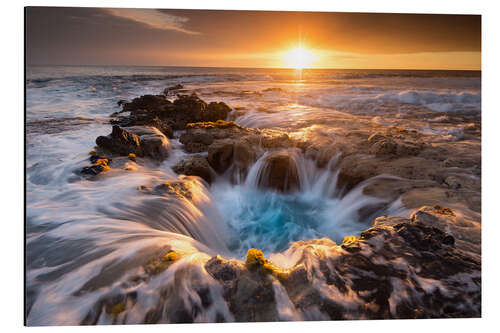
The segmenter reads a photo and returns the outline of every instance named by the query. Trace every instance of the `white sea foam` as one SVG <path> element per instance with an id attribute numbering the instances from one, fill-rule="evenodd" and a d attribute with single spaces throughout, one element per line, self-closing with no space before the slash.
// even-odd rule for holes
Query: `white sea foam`
<path id="1" fill-rule="evenodd" d="M 372 112 L 378 106 L 389 101 L 397 103 L 396 108 L 408 103 L 443 112 L 467 109 L 480 110 L 481 97 L 476 78 L 447 78 L 445 87 L 432 78 L 421 78 L 375 75 L 371 73 L 324 73 L 299 81 L 287 71 L 243 70 L 191 69 L 59 67 L 29 69 L 27 86 L 27 248 L 28 324 L 38 325 L 61 324 L 78 324 L 101 297 L 130 292 L 137 292 L 137 302 L 118 322 L 137 323 L 158 303 L 158 289 L 166 292 L 171 302 L 178 302 L 188 309 L 199 308 L 201 300 L 195 288 L 205 285 L 214 303 L 196 315 L 194 321 L 215 321 L 217 313 L 229 322 L 233 319 L 222 296 L 221 287 L 204 271 L 204 263 L 215 254 L 242 259 L 248 247 L 260 247 L 276 263 L 284 268 L 293 266 L 305 250 L 293 241 L 325 237 L 340 242 L 346 234 L 358 234 L 367 227 L 367 221 L 359 221 L 358 210 L 364 206 L 382 201 L 363 194 L 364 182 L 342 197 L 336 187 L 337 174 L 335 157 L 325 169 L 318 169 L 312 159 L 301 154 L 292 155 L 299 171 L 301 190 L 295 193 L 283 194 L 256 186 L 258 175 L 264 163 L 264 155 L 252 166 L 247 177 L 235 185 L 220 176 L 209 190 L 201 181 L 195 180 L 193 200 L 142 194 L 136 188 L 141 185 L 153 186 L 162 182 L 180 179 L 170 168 L 186 155 L 177 139 L 171 140 L 173 150 L 166 162 L 154 167 L 136 166 L 133 172 L 114 168 L 94 181 L 79 179 L 73 172 L 88 164 L 88 152 L 95 144 L 95 137 L 109 133 L 108 116 L 119 109 L 115 102 L 121 99 L 129 100 L 139 95 L 160 93 L 167 85 L 179 83 L 197 91 L 207 101 L 226 101 L 229 105 L 246 108 L 235 120 L 244 126 L 278 128 L 303 133 L 314 140 L 320 137 L 333 138 L 338 130 L 329 125 L 328 119 L 339 112 Z M 186 256 L 150 282 L 126 287 L 126 282 L 141 269 L 140 265 L 164 247 L 170 247 Z M 326 319 L 318 309 L 311 309 L 306 315 L 295 312 L 284 290 L 274 284 L 280 318 L 284 320 L 301 319 Z M 460 136 L 464 130 L 459 128 L 435 128 L 435 123 L 420 131 L 440 135 Z M 389 204 L 388 213 L 404 216 L 409 215 L 398 200 Z M 96 278 L 102 284 L 82 294 L 74 293 Z M 360 301 L 356 295 L 342 296 L 346 306 L 356 307 Z M 372 121 L 382 124 L 391 120 L 373 113 Z M 315 281 L 318 291 L 332 293 L 322 281 Z M 218 91 L 249 91 L 253 94 L 219 94 Z M 97 323 L 112 323 L 112 318 L 103 314 Z M 48 131 L 49 126 L 40 120 L 46 121 L 63 130 Z M 304 263 L 311 268 L 315 263 L 311 254 Z M 318 249 L 327 250 L 329 246 L 316 245 Z M 167 310 L 161 319 L 168 322 Z"/>

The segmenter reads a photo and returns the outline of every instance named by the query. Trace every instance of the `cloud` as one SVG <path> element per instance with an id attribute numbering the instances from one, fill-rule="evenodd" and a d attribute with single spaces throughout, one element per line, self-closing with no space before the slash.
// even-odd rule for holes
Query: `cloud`
<path id="1" fill-rule="evenodd" d="M 188 34 L 195 35 L 201 34 L 198 32 L 189 30 L 183 27 L 189 19 L 185 17 L 177 16 L 156 10 L 157 9 L 142 9 L 120 8 L 110 8 L 106 10 L 112 15 L 128 19 L 145 24 L 153 28 L 163 30 L 171 30 Z"/>

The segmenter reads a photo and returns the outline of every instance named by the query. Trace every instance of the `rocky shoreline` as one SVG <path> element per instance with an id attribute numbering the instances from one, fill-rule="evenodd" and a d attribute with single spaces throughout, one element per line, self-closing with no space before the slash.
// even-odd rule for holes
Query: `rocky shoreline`
<path id="1" fill-rule="evenodd" d="M 267 129 L 246 128 L 235 123 L 234 110 L 223 102 L 207 103 L 195 94 L 171 96 L 184 88 L 180 86 L 166 88 L 163 95 L 147 95 L 118 103 L 123 109 L 112 115 L 112 133 L 96 138 L 96 146 L 90 153 L 90 165 L 80 170 L 80 174 L 93 179 L 114 168 L 134 171 L 134 165 L 162 162 L 172 153 L 171 139 L 178 139 L 187 155 L 172 168 L 177 174 L 201 177 L 208 186 L 223 174 L 234 182 L 245 177 L 251 167 L 260 157 L 265 156 L 264 167 L 258 178 L 258 186 L 283 193 L 292 193 L 301 189 L 297 156 L 308 156 L 314 160 L 318 168 L 335 168 L 338 172 L 337 186 L 344 195 L 360 184 L 369 181 L 363 189 L 363 194 L 392 201 L 399 200 L 406 209 L 414 211 L 409 218 L 373 215 L 387 208 L 387 203 L 362 207 L 358 214 L 372 221 L 372 226 L 357 236 L 347 236 L 340 245 L 327 238 L 295 242 L 283 253 L 297 260 L 289 267 L 280 267 L 269 260 L 256 248 L 248 251 L 246 262 L 217 255 L 203 260 L 203 269 L 219 284 L 232 319 L 238 321 L 314 320 L 481 317 L 481 185 L 480 116 L 465 113 L 450 115 L 442 121 L 449 125 L 465 122 L 460 141 L 451 141 L 441 135 L 427 136 L 414 129 L 370 123 L 361 115 L 340 114 L 329 119 L 340 128 L 334 139 L 309 141 L 307 136 Z M 166 290 L 142 321 L 146 323 L 162 322 L 166 316 L 172 322 L 193 322 L 201 309 L 195 311 L 184 308 L 181 297 L 173 290 Z M 114 323 L 125 323 L 128 309 L 135 306 L 134 294 L 123 294 L 100 300 L 81 324 L 95 324 L 103 313 Z M 142 273 L 130 280 L 131 285 L 146 281 L 184 260 L 185 255 L 172 249 L 167 249 L 142 265 Z M 175 182 L 167 182 L 152 188 L 139 188 L 142 193 L 160 196 L 175 196 L 191 201 L 191 177 L 185 177 Z M 202 303 L 209 307 L 212 301 L 201 285 L 197 293 Z M 409 121 L 420 121 L 422 116 L 409 113 Z M 227 321 L 227 317 L 220 316 L 220 321 Z"/>

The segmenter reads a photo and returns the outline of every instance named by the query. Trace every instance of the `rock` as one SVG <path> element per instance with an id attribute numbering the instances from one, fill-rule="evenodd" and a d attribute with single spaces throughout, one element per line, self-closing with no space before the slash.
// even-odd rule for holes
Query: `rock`
<path id="1" fill-rule="evenodd" d="M 94 176 L 102 172 L 107 170 L 104 166 L 100 165 L 94 165 L 90 166 L 87 166 L 82 168 L 81 172 L 82 174 Z"/>
<path id="2" fill-rule="evenodd" d="M 257 270 L 249 270 L 245 265 L 238 261 L 234 260 L 226 260 L 219 256 L 211 258 L 206 264 L 205 268 L 210 275 L 216 280 L 220 282 L 224 290 L 224 297 L 228 305 L 229 310 L 233 315 L 236 321 L 244 322 L 267 321 L 274 321 L 278 320 L 277 308 L 272 281 L 270 274 L 262 274 Z"/>
<path id="3" fill-rule="evenodd" d="M 481 316 L 481 261 L 456 248 L 455 237 L 433 226 L 399 217 L 384 216 L 376 219 L 374 226 L 361 233 L 359 237 L 348 236 L 340 246 L 327 239 L 294 242 L 286 252 L 295 256 L 297 262 L 285 271 L 269 262 L 259 250 L 249 249 L 245 263 L 237 260 L 227 260 L 218 255 L 206 262 L 205 269 L 222 287 L 225 300 L 236 321 L 256 321 L 279 320 L 280 316 L 276 311 L 277 299 L 288 299 L 292 305 L 289 315 L 299 318 L 312 320 L 351 319 L 477 317 Z M 448 210 L 441 207 L 438 211 L 448 216 L 452 216 Z M 263 271 L 264 266 L 270 264 L 275 268 Z M 273 273 L 273 269 L 283 272 L 280 277 Z M 273 284 L 281 284 L 280 288 L 272 288 Z"/>
<path id="4" fill-rule="evenodd" d="M 233 154 L 233 143 L 229 141 L 221 141 L 211 144 L 208 148 L 208 162 L 216 172 L 221 173 L 225 172 L 232 164 Z"/>
<path id="5" fill-rule="evenodd" d="M 152 126 L 156 127 L 169 137 L 171 137 L 172 130 L 185 130 L 187 123 L 214 121 L 225 119 L 231 110 L 229 106 L 222 102 L 212 102 L 208 104 L 202 100 L 195 94 L 189 95 L 177 95 L 177 99 L 171 102 L 167 99 L 165 95 L 144 95 L 134 99 L 131 102 L 123 104 L 123 109 L 116 115 L 130 112 L 130 115 L 120 115 L 111 122 L 122 127 L 139 126 Z"/>
<path id="6" fill-rule="evenodd" d="M 178 95 L 178 98 L 173 102 L 174 106 L 173 112 L 170 112 L 170 115 L 174 123 L 175 128 L 180 129 L 185 128 L 188 123 L 199 122 L 205 121 L 205 116 L 207 108 L 207 104 L 197 96 L 194 94 L 190 95 Z"/>
<path id="7" fill-rule="evenodd" d="M 441 250 L 445 246 L 451 246 L 454 244 L 454 240 L 444 232 L 439 229 L 418 223 L 401 223 L 393 226 L 393 229 L 405 240 L 407 244 L 420 252 L 433 251 L 433 252 Z"/>
<path id="8" fill-rule="evenodd" d="M 227 118 L 228 114 L 231 110 L 231 109 L 228 105 L 223 102 L 212 102 L 208 104 L 206 112 L 207 113 L 204 117 L 204 121 L 209 122 L 214 122 L 218 120 L 224 120 Z"/>
<path id="9" fill-rule="evenodd" d="M 175 173 L 191 176 L 196 176 L 200 177 L 210 184 L 212 181 L 212 172 L 209 164 L 206 158 L 200 155 L 194 155 L 186 158 L 182 160 L 178 163 L 172 168 Z"/>
<path id="10" fill-rule="evenodd" d="M 219 255 L 211 258 L 205 265 L 206 270 L 216 279 L 223 282 L 230 282 L 234 280 L 239 277 L 239 272 L 241 269 L 237 263 L 231 261 L 227 261 Z"/>
<path id="11" fill-rule="evenodd" d="M 168 157 L 170 144 L 168 140 L 164 134 L 160 132 L 157 128 L 153 127 L 145 126 L 135 126 L 127 128 L 128 131 L 138 135 L 143 156 L 150 157 L 156 160 L 162 161 Z"/>
<path id="12" fill-rule="evenodd" d="M 107 136 L 99 136 L 96 140 L 97 146 L 115 153 L 122 155 L 128 155 L 129 153 L 133 153 L 139 156 L 143 156 L 140 147 L 140 142 L 139 138 L 135 133 L 131 133 L 116 125 L 112 126 L 112 133 Z"/>
<path id="13" fill-rule="evenodd" d="M 185 150 L 191 153 L 208 151 L 208 147 L 213 143 L 217 141 L 227 141 L 236 140 L 241 141 L 247 138 L 251 135 L 257 135 L 255 130 L 244 128 L 231 121 L 229 122 L 219 120 L 215 122 L 202 122 L 190 123 L 188 124 L 185 132 L 179 138 L 180 142 L 183 143 Z M 256 138 L 257 142 L 260 139 Z"/>
<path id="14" fill-rule="evenodd" d="M 116 103 L 118 104 L 116 105 L 121 106 L 125 104 L 126 104 L 131 102 L 123 99 L 120 100 Z"/>
<path id="15" fill-rule="evenodd" d="M 139 186 L 138 190 L 143 193 L 148 194 L 164 196 L 174 196 L 181 199 L 183 198 L 191 200 L 193 197 L 193 188 L 195 185 L 194 177 L 187 176 L 180 180 L 172 181 L 167 181 L 155 186 L 152 188 L 145 186 Z"/>
<path id="16" fill-rule="evenodd" d="M 444 166 L 449 167 L 464 168 L 462 169 L 470 168 L 474 167 L 480 164 L 480 163 L 477 159 L 452 156 L 446 159 L 443 163 Z"/>
<path id="17" fill-rule="evenodd" d="M 187 152 L 194 153 L 202 152 L 208 150 L 208 146 L 214 142 L 214 138 L 211 134 L 204 130 L 195 128 L 196 129 L 189 130 L 189 129 L 180 136 L 179 141 L 184 144 L 184 147 Z"/>
<path id="18" fill-rule="evenodd" d="M 436 205 L 450 203 L 450 195 L 447 189 L 442 188 L 438 187 L 433 187 L 429 188 L 419 188 L 411 190 L 407 192 L 402 196 L 401 200 L 404 206 L 409 209 L 420 207 L 426 205 Z M 455 202 L 457 200 L 452 200 Z"/>
<path id="19" fill-rule="evenodd" d="M 179 90 L 184 89 L 184 86 L 181 84 L 176 84 L 176 85 L 165 88 L 163 92 L 164 95 L 167 96 Z"/>
<path id="20" fill-rule="evenodd" d="M 81 174 L 85 175 L 94 176 L 99 174 L 104 171 L 110 170 L 109 164 L 112 162 L 112 159 L 102 155 L 98 155 L 95 151 L 92 151 L 88 154 L 92 155 L 88 158 L 92 164 L 91 166 L 87 166 L 82 168 L 80 172 Z"/>
<path id="21" fill-rule="evenodd" d="M 477 254 L 481 254 L 481 229 L 477 222 L 471 220 L 462 215 L 458 216 L 451 209 L 438 205 L 421 207 L 410 216 L 411 221 L 434 227 L 447 232 L 457 240 L 456 246 L 464 251 L 472 252 Z"/>
<path id="22" fill-rule="evenodd" d="M 389 216 L 385 215 L 386 216 L 381 216 L 376 218 L 372 223 L 373 226 L 383 226 L 392 227 L 396 225 L 402 223 L 406 223 L 410 221 L 406 218 Z"/>
<path id="23" fill-rule="evenodd" d="M 422 150 L 424 149 L 424 145 L 417 143 L 405 142 L 401 142 L 397 144 L 396 151 L 396 155 L 400 157 L 403 156 L 415 156 L 419 155 Z"/>
<path id="24" fill-rule="evenodd" d="M 135 98 L 129 103 L 125 103 L 123 106 L 123 111 L 127 111 L 146 110 L 150 112 L 156 112 L 160 111 L 167 105 L 171 104 L 171 102 L 167 100 L 164 95 L 145 95 Z"/>
<path id="25" fill-rule="evenodd" d="M 300 189 L 300 182 L 296 163 L 292 155 L 286 151 L 281 153 L 274 153 L 270 155 L 265 159 L 263 167 L 259 172 L 258 184 L 263 187 L 274 189 L 283 192 L 288 192 Z"/>
<path id="26" fill-rule="evenodd" d="M 376 132 L 369 136 L 367 140 L 369 143 L 373 144 L 375 143 L 386 139 L 386 136 L 379 132 Z"/>
<path id="27" fill-rule="evenodd" d="M 340 152 L 338 148 L 339 147 L 332 146 L 330 145 L 326 147 L 321 147 L 318 152 L 316 156 L 316 163 L 317 167 L 322 168 L 326 167 L 331 160 L 337 156 L 340 156 Z"/>
<path id="28" fill-rule="evenodd" d="M 370 136 L 367 141 L 370 143 L 370 148 L 369 150 L 370 154 L 373 154 L 378 157 L 391 157 L 392 154 L 398 157 L 411 156 L 416 156 L 423 150 L 423 145 L 418 141 L 409 141 L 402 139 L 397 139 L 388 136 L 384 136 L 379 133 L 375 133 Z"/>
<path id="29" fill-rule="evenodd" d="M 397 145 L 392 139 L 388 138 L 381 138 L 383 139 L 379 139 L 372 144 L 369 150 L 371 154 L 373 154 L 378 157 L 389 155 L 396 153 L 397 147 Z"/>
<path id="30" fill-rule="evenodd" d="M 96 139 L 96 144 L 101 148 L 120 155 L 127 156 L 132 153 L 140 157 L 149 157 L 161 161 L 165 159 L 168 156 L 169 142 L 165 135 L 163 134 L 157 129 L 153 127 L 139 126 L 124 128 L 114 125 L 111 134 L 107 136 L 101 136 Z"/>
<path id="31" fill-rule="evenodd" d="M 398 199 L 401 195 L 415 188 L 437 187 L 438 183 L 434 181 L 430 180 L 413 180 L 391 177 L 377 176 L 379 177 L 369 180 L 367 185 L 363 189 L 363 194 L 372 196 L 378 198 L 385 199 L 391 201 Z"/>
<path id="32" fill-rule="evenodd" d="M 273 133 L 270 135 L 266 135 L 262 136 L 261 143 L 262 147 L 267 148 L 283 148 L 290 147 L 291 145 L 291 141 L 287 133 L 279 133 L 277 134 Z"/>
<path id="33" fill-rule="evenodd" d="M 339 168 L 338 187 L 347 192 L 363 181 L 375 176 L 385 174 L 412 180 L 427 181 L 436 181 L 444 173 L 438 161 L 417 157 L 404 157 L 393 159 L 381 159 L 369 155 L 359 154 L 353 154 L 345 157 L 340 161 Z"/>
<path id="34" fill-rule="evenodd" d="M 247 142 L 242 140 L 234 142 L 233 151 L 233 156 L 234 164 L 240 169 L 245 171 L 248 170 L 255 160 L 256 156 L 255 152 Z"/>

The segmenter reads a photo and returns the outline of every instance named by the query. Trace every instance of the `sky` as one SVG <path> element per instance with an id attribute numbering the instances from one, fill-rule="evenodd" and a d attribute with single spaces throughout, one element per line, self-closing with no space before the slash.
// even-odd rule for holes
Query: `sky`
<path id="1" fill-rule="evenodd" d="M 289 61 L 290 55 L 299 48 L 307 53 L 308 61 L 301 64 L 312 68 L 385 69 L 481 69 L 481 17 L 476 15 L 386 14 L 364 13 L 243 11 L 178 10 L 156 9 L 29 7 L 26 11 L 26 56 L 28 65 L 119 65 L 227 67 L 296 67 L 295 61 Z"/>

